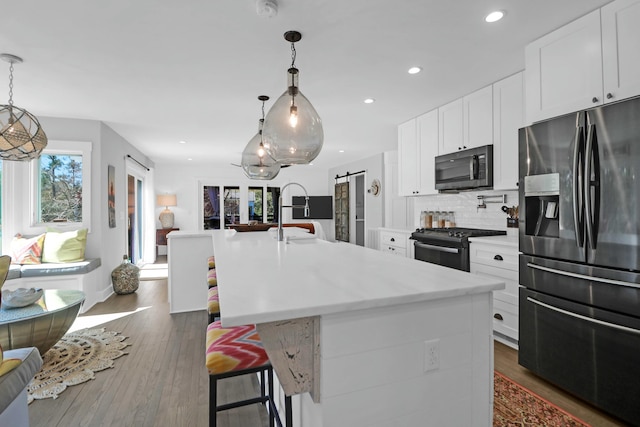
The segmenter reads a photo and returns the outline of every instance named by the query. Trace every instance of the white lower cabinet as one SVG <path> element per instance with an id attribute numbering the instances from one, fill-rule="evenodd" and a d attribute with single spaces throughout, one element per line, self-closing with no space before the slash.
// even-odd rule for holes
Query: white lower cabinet
<path id="1" fill-rule="evenodd" d="M 470 272 L 478 275 L 502 279 L 505 283 L 505 290 L 493 291 L 493 322 L 494 336 L 500 341 L 513 347 L 517 348 L 518 338 L 518 316 L 519 312 L 518 299 L 519 280 L 518 273 L 518 252 L 517 239 L 509 240 L 505 238 L 506 243 L 483 242 L 484 238 L 473 238 L 470 247 Z"/>
<path id="2" fill-rule="evenodd" d="M 410 231 L 400 230 L 386 229 L 380 229 L 379 238 L 379 248 L 381 251 L 390 253 L 390 254 L 413 258 L 413 245 L 411 240 L 409 240 L 411 233 Z"/>

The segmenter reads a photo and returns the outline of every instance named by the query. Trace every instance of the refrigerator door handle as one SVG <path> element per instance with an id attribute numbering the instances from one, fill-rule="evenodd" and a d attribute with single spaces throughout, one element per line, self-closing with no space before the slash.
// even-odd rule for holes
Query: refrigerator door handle
<path id="1" fill-rule="evenodd" d="M 626 326 L 619 325 L 616 323 L 606 322 L 603 320 L 595 319 L 591 317 L 586 316 L 554 306 L 530 297 L 527 297 L 527 301 L 531 302 L 535 304 L 553 311 L 593 323 L 622 331 L 629 332 L 633 334 L 640 334 L 640 330 Z"/>
<path id="2" fill-rule="evenodd" d="M 590 281 L 600 282 L 603 283 L 629 287 L 640 289 L 640 284 L 625 281 L 603 278 L 604 277 L 590 276 L 581 274 L 552 268 L 539 265 L 528 262 L 527 267 L 551 273 L 574 278 Z"/>
<path id="3" fill-rule="evenodd" d="M 577 126 L 574 140 L 573 167 L 573 209 L 574 229 L 576 237 L 576 242 L 578 247 L 582 247 L 584 243 L 584 207 L 582 198 L 584 183 L 584 177 L 581 175 L 583 171 L 584 152 L 584 128 L 581 126 Z"/>
<path id="4" fill-rule="evenodd" d="M 598 194 L 599 188 L 599 157 L 597 152 L 596 129 L 594 123 L 588 125 L 585 159 L 585 171 L 583 179 L 584 193 L 583 197 L 585 210 L 585 217 L 587 236 L 590 249 L 595 250 L 597 245 L 596 238 L 596 227 L 599 208 L 599 198 Z M 595 209 L 592 210 L 592 197 L 591 190 L 593 186 L 596 190 L 595 201 Z M 593 170 L 595 179 L 591 181 L 592 166 L 592 162 L 594 166 Z"/>
<path id="5" fill-rule="evenodd" d="M 636 334 L 640 334 L 640 330 L 613 323 L 600 320 L 585 316 L 563 309 L 554 306 L 537 300 L 531 297 L 527 297 L 527 301 L 543 307 L 556 312 L 586 321 L 604 326 L 615 329 Z"/>

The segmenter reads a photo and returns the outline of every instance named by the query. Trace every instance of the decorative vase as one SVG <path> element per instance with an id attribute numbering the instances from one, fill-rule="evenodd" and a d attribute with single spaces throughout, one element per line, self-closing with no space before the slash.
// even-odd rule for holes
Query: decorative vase
<path id="1" fill-rule="evenodd" d="M 140 274 L 140 269 L 129 261 L 128 256 L 124 254 L 122 263 L 111 272 L 113 288 L 115 293 L 121 295 L 129 294 L 134 292 L 139 288 Z"/>

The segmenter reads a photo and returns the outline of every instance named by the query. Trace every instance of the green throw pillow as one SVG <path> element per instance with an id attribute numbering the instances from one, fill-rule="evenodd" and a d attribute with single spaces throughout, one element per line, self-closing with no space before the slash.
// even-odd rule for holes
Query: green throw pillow
<path id="1" fill-rule="evenodd" d="M 59 232 L 51 230 L 47 230 L 45 237 L 42 258 L 42 263 L 59 263 L 78 262 L 84 260 L 84 256 L 86 244 L 87 228 L 74 231 L 66 232 Z"/>

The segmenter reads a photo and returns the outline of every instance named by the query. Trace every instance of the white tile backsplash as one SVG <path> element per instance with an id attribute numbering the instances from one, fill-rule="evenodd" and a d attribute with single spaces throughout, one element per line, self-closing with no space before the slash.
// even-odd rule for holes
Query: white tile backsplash
<path id="1" fill-rule="evenodd" d="M 507 214 L 500 209 L 503 205 L 510 206 L 518 206 L 518 190 L 499 191 L 493 190 L 491 191 L 469 192 L 463 192 L 455 194 L 442 194 L 427 196 L 415 197 L 413 205 L 414 228 L 420 228 L 420 215 L 422 211 L 453 211 L 455 215 L 456 226 L 461 227 L 506 230 L 509 235 L 518 235 L 518 228 L 507 228 Z M 486 208 L 477 208 L 479 201 L 477 195 L 489 196 L 494 195 L 499 196 L 507 194 L 507 203 L 501 203 L 499 197 L 485 200 Z"/>

